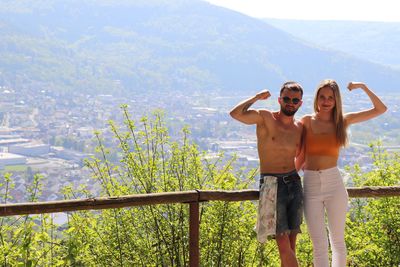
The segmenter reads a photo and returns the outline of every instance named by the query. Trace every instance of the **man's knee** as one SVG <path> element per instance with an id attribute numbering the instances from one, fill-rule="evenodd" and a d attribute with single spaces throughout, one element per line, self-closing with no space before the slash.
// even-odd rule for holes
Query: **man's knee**
<path id="1" fill-rule="evenodd" d="M 289 239 L 292 250 L 295 252 L 296 243 L 297 233 L 292 233 L 289 235 Z"/>
<path id="2" fill-rule="evenodd" d="M 290 239 L 288 234 L 279 234 L 276 236 L 276 240 L 278 247 L 280 253 L 283 254 L 289 253 L 293 253 L 293 249 L 292 248 Z"/>

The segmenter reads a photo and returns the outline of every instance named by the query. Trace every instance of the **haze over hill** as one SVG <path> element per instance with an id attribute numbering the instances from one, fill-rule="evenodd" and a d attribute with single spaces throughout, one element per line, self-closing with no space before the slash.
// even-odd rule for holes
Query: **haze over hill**
<path id="1" fill-rule="evenodd" d="M 121 1 L 117 2 L 84 0 L 80 1 L 27 1 L 5 2 L 0 3 L 0 31 L 1 35 L 0 54 L 0 84 L 7 85 L 17 88 L 22 86 L 34 89 L 77 90 L 84 92 L 160 91 L 215 92 L 230 93 L 234 91 L 253 92 L 266 87 L 276 90 L 285 80 L 297 80 L 310 90 L 323 78 L 333 78 L 344 84 L 351 80 L 362 80 L 382 92 L 394 92 L 400 82 L 400 71 L 341 53 L 311 45 L 261 21 L 202 1 L 192 0 L 181 0 Z"/>
<path id="2" fill-rule="evenodd" d="M 400 70 L 400 22 L 368 22 L 346 21 L 324 21 L 296 20 L 264 19 L 267 23 L 309 42 L 320 46 L 339 51 L 342 51 L 352 55 L 384 65 L 388 65 Z"/>

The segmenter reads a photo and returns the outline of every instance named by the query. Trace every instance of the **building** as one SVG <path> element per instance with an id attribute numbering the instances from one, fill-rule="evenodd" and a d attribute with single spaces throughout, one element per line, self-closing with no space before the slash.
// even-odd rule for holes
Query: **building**
<path id="1" fill-rule="evenodd" d="M 27 156 L 35 157 L 39 156 L 48 155 L 50 148 L 50 146 L 46 144 L 34 143 L 27 143 L 23 144 L 20 144 L 10 145 L 7 152 L 12 153 Z"/>
<path id="2" fill-rule="evenodd" d="M 0 168 L 4 168 L 4 166 L 13 165 L 26 165 L 27 160 L 26 157 L 23 156 L 10 153 L 6 153 L 0 152 Z"/>
<path id="3" fill-rule="evenodd" d="M 54 154 L 55 157 L 60 158 L 66 160 L 70 160 L 76 163 L 81 164 L 83 163 L 83 160 L 92 156 L 92 154 L 88 154 L 75 151 L 63 148 L 64 147 L 55 146 L 51 146 L 50 150 L 52 154 Z"/>

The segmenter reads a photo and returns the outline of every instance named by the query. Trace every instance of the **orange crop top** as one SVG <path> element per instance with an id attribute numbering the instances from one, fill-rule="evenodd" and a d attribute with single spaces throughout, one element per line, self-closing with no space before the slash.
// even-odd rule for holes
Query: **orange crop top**
<path id="1" fill-rule="evenodd" d="M 310 128 L 306 133 L 305 151 L 306 155 L 325 156 L 330 156 L 338 158 L 340 146 L 337 144 L 336 137 L 335 133 L 329 134 L 314 134 L 310 126 Z"/>

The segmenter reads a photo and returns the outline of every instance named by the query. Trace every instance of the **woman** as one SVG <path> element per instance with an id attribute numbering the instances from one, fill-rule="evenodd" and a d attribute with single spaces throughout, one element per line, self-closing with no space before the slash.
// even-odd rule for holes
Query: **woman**
<path id="1" fill-rule="evenodd" d="M 305 131 L 305 142 L 303 152 L 296 160 L 297 168 L 304 167 L 304 212 L 307 225 L 313 245 L 314 267 L 329 267 L 328 244 L 325 221 L 325 211 L 327 216 L 330 243 L 332 250 L 332 267 L 346 266 L 346 247 L 344 239 L 344 232 L 348 200 L 348 196 L 339 171 L 337 167 L 337 162 L 340 148 L 346 145 L 348 139 L 346 130 L 349 125 L 371 119 L 385 112 L 387 108 L 382 102 L 363 82 L 350 82 L 348 86 L 349 90 L 361 89 L 368 95 L 374 107 L 368 110 L 343 114 L 340 92 L 337 83 L 333 80 L 323 80 L 317 88 L 314 100 L 314 114 L 304 116 L 302 120 Z"/>

